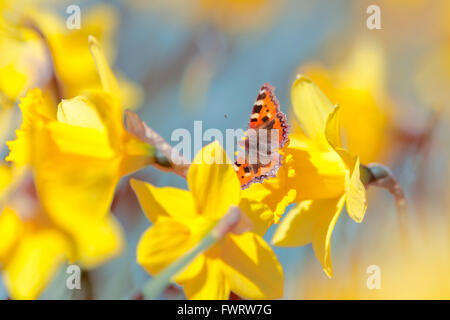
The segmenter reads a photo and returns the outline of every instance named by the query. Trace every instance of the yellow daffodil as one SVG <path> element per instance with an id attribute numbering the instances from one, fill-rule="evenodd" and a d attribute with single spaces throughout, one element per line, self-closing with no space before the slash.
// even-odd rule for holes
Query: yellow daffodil
<path id="1" fill-rule="evenodd" d="M 3 144 L 10 130 L 15 105 L 18 98 L 29 88 L 33 86 L 43 85 L 48 79 L 45 72 L 45 68 L 47 61 L 44 47 L 40 40 L 34 33 L 22 28 L 11 25 L 0 16 L 0 142 Z"/>
<path id="2" fill-rule="evenodd" d="M 45 86 L 50 76 L 48 71 L 49 67 L 49 63 L 45 45 L 39 35 L 34 31 L 22 24 L 16 22 L 12 17 L 16 15 L 11 12 L 15 12 L 14 8 L 8 8 L 8 12 L 5 13 L 6 8 L 0 7 L 0 101 L 3 106 L 12 106 L 20 96 L 26 92 L 29 88 L 37 86 Z M 4 16 L 8 16 L 7 20 Z M 20 4 L 16 3 L 17 7 Z"/>
<path id="3" fill-rule="evenodd" d="M 338 103 L 341 107 L 341 119 L 342 127 L 345 133 L 347 147 L 350 152 L 358 155 L 363 163 L 379 161 L 389 144 L 388 128 L 390 116 L 389 112 L 392 102 L 386 93 L 385 74 L 386 68 L 384 54 L 381 45 L 373 40 L 357 40 L 353 46 L 344 62 L 328 70 L 319 64 L 310 64 L 302 67 L 301 72 L 308 75 L 324 92 L 333 103 Z"/>
<path id="4" fill-rule="evenodd" d="M 56 226 L 68 236 L 74 248 L 74 260 L 87 268 L 95 267 L 119 253 L 123 246 L 122 232 L 118 223 L 109 211 L 114 191 L 120 177 L 153 162 L 154 148 L 137 139 L 125 130 L 123 122 L 123 114 L 117 89 L 118 85 L 102 51 L 95 39 L 90 37 L 91 49 L 104 89 L 99 91 L 91 91 L 82 96 L 62 101 L 56 109 L 45 101 L 39 88 L 29 91 L 19 104 L 24 118 L 16 140 L 8 143 L 10 153 L 7 159 L 17 166 L 29 165 L 32 170 L 37 192 L 42 208 L 37 216 L 43 216 Z M 34 251 L 26 252 L 30 245 L 24 245 L 23 256 L 14 263 L 10 261 L 6 264 L 13 268 L 10 274 L 14 274 L 28 262 L 25 257 Z M 29 292 L 21 291 L 16 297 L 35 297 L 39 290 L 35 288 Z M 43 262 L 38 267 L 45 268 L 49 265 Z M 17 281 L 23 281 L 24 277 L 17 275 Z M 40 259 L 30 259 L 39 264 Z M 40 282 L 38 287 L 42 288 L 44 282 Z M 15 290 L 11 283 L 11 293 Z M 45 259 L 46 252 L 41 256 Z M 58 241 L 61 246 L 64 242 Z"/>
<path id="5" fill-rule="evenodd" d="M 132 179 L 131 184 L 137 195 L 142 207 L 153 226 L 144 233 L 137 247 L 137 260 L 151 275 L 156 275 L 192 248 L 207 234 L 228 211 L 230 207 L 239 205 L 242 201 L 239 181 L 229 159 L 219 144 L 215 142 L 205 147 L 195 158 L 188 171 L 187 180 L 189 191 L 169 187 L 159 188 L 147 183 Z M 184 270 L 176 278 L 176 282 L 183 286 L 187 299 L 228 299 L 231 291 L 245 298 L 254 299 L 268 299 L 281 297 L 283 292 L 283 274 L 281 266 L 269 245 L 256 232 L 247 232 L 240 234 L 228 234 L 218 243 L 199 256 Z M 220 165 L 215 159 L 223 160 Z"/>
<path id="6" fill-rule="evenodd" d="M 250 193 L 263 195 L 261 199 L 270 203 L 272 198 L 280 199 L 277 193 L 283 192 L 287 195 L 277 205 L 277 210 L 275 214 L 275 223 L 279 219 L 287 205 L 295 202 L 299 203 L 281 222 L 274 235 L 273 243 L 280 246 L 299 246 L 312 242 L 314 250 L 326 273 L 332 275 L 330 244 L 331 235 L 337 219 L 345 202 L 350 217 L 357 222 L 361 222 L 365 213 L 366 205 L 365 187 L 360 180 L 359 171 L 359 158 L 352 155 L 342 147 L 340 133 L 339 114 L 340 108 L 333 105 L 319 88 L 308 78 L 299 76 L 293 85 L 291 93 L 294 115 L 301 129 L 291 134 L 289 147 L 285 150 L 286 158 L 285 167 L 271 183 L 259 185 L 255 189 L 249 188 Z"/>
<path id="7" fill-rule="evenodd" d="M 101 89 L 101 84 L 91 57 L 86 39 L 90 34 L 99 39 L 105 49 L 106 54 L 111 62 L 115 56 L 114 43 L 112 39 L 118 23 L 118 14 L 114 7 L 106 4 L 97 5 L 83 11 L 81 28 L 67 29 L 65 18 L 54 12 L 32 4 L 25 5 L 23 1 L 17 1 L 10 9 L 17 19 L 1 20 L 0 29 L 6 29 L 7 35 L 0 35 L 0 44 L 2 61 L 0 63 L 0 75 L 10 76 L 1 79 L 11 79 L 4 83 L 0 82 L 0 90 L 14 101 L 26 88 L 37 87 L 44 88 L 52 75 L 52 68 L 56 76 L 56 82 L 59 91 L 57 95 L 61 98 L 70 98 L 80 94 L 86 89 Z M 143 96 L 141 88 L 120 74 L 118 78 L 120 84 L 119 90 L 122 101 L 127 108 L 133 108 L 139 105 Z M 23 50 L 27 54 L 24 58 Z M 11 78 L 12 73 L 15 77 Z"/>
<path id="8" fill-rule="evenodd" d="M 39 206 L 35 206 L 37 200 L 31 192 L 26 192 L 19 198 L 17 190 L 8 202 L 4 203 L 6 190 L 13 179 L 19 179 L 13 173 L 12 168 L 2 164 L 0 168 L 0 196 L 2 208 L 0 212 L 0 265 L 5 285 L 12 299 L 35 299 L 53 277 L 62 263 L 71 257 L 73 248 L 69 238 L 63 231 L 55 227 L 42 211 Z"/>
<path id="9" fill-rule="evenodd" d="M 27 15 L 35 22 L 47 41 L 53 60 L 55 70 L 57 75 L 63 86 L 64 92 L 64 97 L 72 97 L 78 95 L 87 89 L 100 89 L 101 85 L 96 72 L 95 66 L 91 58 L 86 38 L 90 35 L 94 36 L 103 46 L 108 60 L 112 61 L 115 56 L 113 37 L 117 27 L 119 19 L 119 15 L 116 9 L 112 6 L 105 4 L 101 4 L 92 7 L 82 13 L 82 27 L 78 29 L 73 29 L 69 30 L 66 26 L 66 20 L 50 11 L 38 10 L 30 12 Z M 118 79 L 120 86 L 118 87 L 122 102 L 126 108 L 133 108 L 139 105 L 142 99 L 143 94 L 139 86 L 133 83 L 120 73 Z"/>

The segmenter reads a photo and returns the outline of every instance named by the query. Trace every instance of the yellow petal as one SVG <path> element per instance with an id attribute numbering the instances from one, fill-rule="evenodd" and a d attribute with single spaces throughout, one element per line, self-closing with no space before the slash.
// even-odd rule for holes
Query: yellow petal
<path id="1" fill-rule="evenodd" d="M 307 200 L 299 203 L 295 208 L 291 209 L 281 221 L 274 234 L 272 239 L 272 243 L 277 246 L 286 247 L 302 246 L 312 242 L 313 236 L 313 229 L 314 223 L 320 213 L 316 207 L 320 204 L 320 201 L 315 201 Z"/>
<path id="2" fill-rule="evenodd" d="M 221 257 L 225 268 L 226 275 L 232 291 L 245 298 L 252 299 L 272 299 L 281 298 L 283 294 L 283 290 L 284 278 L 282 268 L 276 256 L 268 244 L 259 236 L 251 232 L 248 232 L 241 235 L 229 235 L 224 241 Z"/>
<path id="3" fill-rule="evenodd" d="M 335 149 L 340 148 L 342 148 L 342 144 L 340 132 L 340 120 L 339 118 L 340 114 L 340 110 L 339 106 L 336 106 L 329 115 L 327 119 L 325 131 L 325 133 L 327 140 L 331 146 Z"/>
<path id="4" fill-rule="evenodd" d="M 273 221 L 273 214 L 271 209 L 266 204 L 252 199 L 242 198 L 239 207 L 251 221 L 253 225 L 252 232 L 262 236 L 266 233 L 267 229 L 272 225 Z"/>
<path id="5" fill-rule="evenodd" d="M 12 299 L 36 299 L 52 278 L 56 273 L 61 264 L 66 260 L 71 248 L 66 237 L 59 232 L 53 229 L 46 229 L 38 232 L 25 235 L 21 240 L 16 250 L 4 268 L 4 282 Z"/>
<path id="6" fill-rule="evenodd" d="M 333 150 L 329 151 L 319 151 L 313 148 L 305 147 L 303 149 L 297 146 L 288 148 L 288 153 L 292 155 L 292 168 L 296 175 L 290 180 L 290 188 L 297 190 L 297 201 L 312 199 L 319 199 L 337 197 L 344 191 L 344 181 L 347 170 L 341 159 Z"/>
<path id="7" fill-rule="evenodd" d="M 201 254 L 198 256 L 191 262 L 180 272 L 176 275 L 176 279 L 175 279 L 177 283 L 182 284 L 191 280 L 198 276 L 204 269 L 206 259 L 204 254 Z"/>
<path id="8" fill-rule="evenodd" d="M 121 167 L 120 172 L 121 176 L 127 175 L 132 173 L 138 170 L 155 162 L 156 151 L 155 147 L 138 139 L 127 132 L 125 133 L 123 152 L 123 158 Z"/>
<path id="9" fill-rule="evenodd" d="M 83 156 L 87 157 L 108 159 L 112 158 L 116 155 L 115 151 L 110 145 L 108 136 L 105 132 L 101 132 L 95 129 L 79 127 L 66 124 L 59 122 L 49 122 L 45 129 L 51 141 L 43 141 L 45 138 L 45 133 L 41 133 L 42 137 L 35 137 L 40 140 L 38 143 L 44 144 L 45 142 L 50 148 L 50 143 L 54 144 L 55 147 L 54 152 Z"/>
<path id="10" fill-rule="evenodd" d="M 310 210 L 314 209 L 316 217 L 313 228 L 313 237 L 312 242 L 314 251 L 326 274 L 330 277 L 332 277 L 331 245 L 331 238 L 334 227 L 344 204 L 345 200 L 345 196 L 339 197 L 341 198 L 326 200 L 314 200 L 315 204 L 310 206 Z"/>
<path id="11" fill-rule="evenodd" d="M 292 189 L 292 182 L 288 172 L 291 168 L 285 163 L 279 170 L 276 178 L 272 178 L 261 184 L 253 184 L 242 192 L 242 197 L 251 200 L 252 203 L 259 203 L 262 205 L 266 205 L 272 212 L 273 222 L 278 223 L 279 218 L 283 215 L 287 206 L 295 200 L 297 194 L 296 190 Z M 261 229 L 256 228 L 256 231 L 259 235 Z M 251 217 L 254 213 L 247 213 Z M 246 207 L 242 207 L 245 211 Z"/>
<path id="12" fill-rule="evenodd" d="M 285 159 L 282 166 L 279 170 L 276 178 L 269 179 L 262 184 L 254 184 L 247 189 L 243 191 L 242 196 L 268 205 L 273 212 L 275 224 L 280 219 L 289 204 L 309 199 L 321 199 L 338 197 L 344 193 L 345 176 L 347 173 L 347 168 L 337 153 L 333 150 L 321 151 L 307 141 L 300 141 L 296 137 L 290 136 L 291 142 L 285 152 Z"/>
<path id="13" fill-rule="evenodd" d="M 123 251 L 124 243 L 124 237 L 122 229 L 118 221 L 110 214 L 100 221 L 94 220 L 75 220 L 71 230 L 71 233 L 75 242 L 77 253 L 77 257 L 80 264 L 85 268 L 94 268 L 116 256 Z"/>
<path id="14" fill-rule="evenodd" d="M 117 99 L 120 105 L 120 90 L 116 79 L 112 71 L 100 45 L 93 35 L 88 37 L 90 50 L 100 77 L 101 82 L 104 90 L 112 95 Z"/>
<path id="15" fill-rule="evenodd" d="M 69 125 L 95 129 L 101 132 L 105 132 L 105 127 L 100 116 L 97 111 L 95 106 L 88 100 L 84 97 L 78 96 L 71 99 L 61 101 L 58 106 L 57 113 L 57 119 L 59 122 L 69 124 Z"/>
<path id="16" fill-rule="evenodd" d="M 195 245 L 195 241 L 191 235 L 190 229 L 185 225 L 172 218 L 164 217 L 159 217 L 155 224 L 144 233 L 141 238 L 137 247 L 137 262 L 148 272 L 153 275 L 156 275 L 188 251 Z"/>
<path id="17" fill-rule="evenodd" d="M 44 100 L 42 93 L 39 89 L 34 89 L 29 91 L 25 97 L 21 98 L 19 106 L 22 113 L 22 123 L 20 129 L 16 131 L 16 140 L 7 142 L 10 152 L 6 159 L 8 161 L 13 162 L 17 165 L 23 165 L 30 164 L 33 152 L 30 147 L 33 143 L 33 139 L 38 133 L 36 129 L 42 125 L 42 121 L 49 119 L 52 119 L 51 108 Z"/>
<path id="18" fill-rule="evenodd" d="M 363 220 L 364 216 L 367 206 L 366 191 L 364 185 L 360 179 L 360 167 L 359 158 L 356 156 L 353 168 L 346 177 L 345 183 L 346 197 L 347 195 L 346 205 L 347 211 L 350 217 L 355 221 L 359 223 Z"/>
<path id="19" fill-rule="evenodd" d="M 345 200 L 345 196 L 335 199 L 304 201 L 299 204 L 288 213 L 275 232 L 272 242 L 278 246 L 288 247 L 305 245 L 312 242 L 314 251 L 326 274 L 330 277 L 332 276 L 331 249 L 331 238 L 333 229 L 341 211 Z"/>
<path id="20" fill-rule="evenodd" d="M 340 107 L 337 105 L 329 115 L 326 123 L 325 134 L 328 142 L 332 148 L 342 160 L 347 169 L 351 170 L 353 166 L 353 157 L 350 156 L 349 152 L 342 147 L 342 144 L 340 132 Z"/>
<path id="21" fill-rule="evenodd" d="M 23 226 L 18 216 L 12 209 L 6 208 L 0 215 L 0 263 L 4 265 L 12 251 L 11 251 L 16 243 L 21 237 L 23 232 Z"/>
<path id="22" fill-rule="evenodd" d="M 4 191 L 12 181 L 12 171 L 10 167 L 6 165 L 2 164 L 0 164 L 0 198 Z"/>
<path id="23" fill-rule="evenodd" d="M 49 152 L 43 147 L 38 150 L 36 155 L 37 159 L 35 166 L 34 175 L 37 189 L 40 199 L 49 216 L 63 228 L 70 230 L 76 221 L 100 220 L 108 214 L 116 186 L 119 180 L 118 171 L 120 159 L 103 160 L 94 159 L 72 155 L 63 155 L 57 152 Z"/>
<path id="24" fill-rule="evenodd" d="M 194 160 L 189 169 L 187 177 L 188 186 L 193 196 L 197 212 L 198 213 L 211 218 L 217 219 L 224 215 L 232 205 L 238 206 L 240 198 L 240 183 L 228 157 L 218 142 L 213 142 L 205 147 L 195 156 Z"/>
<path id="25" fill-rule="evenodd" d="M 14 64 L 9 64 L 3 67 L 0 67 L 0 92 L 6 96 L 10 101 L 15 101 L 20 94 L 24 88 L 26 83 L 26 75 L 22 73 L 14 67 Z"/>
<path id="26" fill-rule="evenodd" d="M 327 150 L 329 147 L 324 135 L 327 118 L 333 108 L 332 104 L 322 91 L 308 78 L 303 76 L 299 76 L 294 83 L 291 90 L 291 98 L 294 113 L 301 127 L 308 138 L 316 142 L 321 150 Z"/>
<path id="27" fill-rule="evenodd" d="M 158 220 L 159 217 L 172 217 L 180 221 L 184 221 L 188 223 L 197 216 L 196 213 L 193 199 L 191 193 L 185 190 L 169 187 L 158 188 L 148 183 L 139 180 L 131 179 L 130 184 L 136 194 L 140 204 L 147 217 L 154 223 Z"/>
<path id="28" fill-rule="evenodd" d="M 360 179 L 359 158 L 352 156 L 349 152 L 342 148 L 340 133 L 339 114 L 340 108 L 337 106 L 329 116 L 326 125 L 326 133 L 327 139 L 330 144 L 339 155 L 347 168 L 347 172 L 345 178 L 345 192 L 347 196 L 347 210 L 350 217 L 355 221 L 359 223 L 361 222 L 364 216 L 367 205 L 365 188 Z"/>
<path id="29" fill-rule="evenodd" d="M 218 259 L 207 258 L 205 262 L 205 266 L 202 272 L 200 273 L 193 279 L 184 283 L 183 286 L 186 297 L 191 300 L 228 300 L 230 292 L 230 288 L 225 274 L 224 273 L 222 262 Z"/>

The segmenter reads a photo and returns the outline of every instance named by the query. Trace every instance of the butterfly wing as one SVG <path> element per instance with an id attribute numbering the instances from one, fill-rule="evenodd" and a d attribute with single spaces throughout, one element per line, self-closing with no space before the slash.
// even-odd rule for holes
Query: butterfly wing
<path id="1" fill-rule="evenodd" d="M 249 128 L 254 129 L 266 128 L 267 129 L 278 129 L 278 140 L 280 149 L 285 145 L 288 135 L 288 128 L 286 116 L 280 111 L 279 102 L 275 95 L 273 86 L 267 83 L 265 83 L 261 88 L 252 109 L 249 124 Z"/>
<path id="2" fill-rule="evenodd" d="M 256 130 L 263 129 L 271 130 L 276 128 L 278 137 L 278 148 L 282 148 L 286 143 L 288 136 L 288 128 L 286 116 L 280 110 L 278 101 L 274 93 L 274 87 L 267 83 L 261 87 L 252 109 L 248 128 Z M 279 166 L 281 165 L 282 157 L 277 151 L 267 153 L 265 156 L 258 156 L 259 163 L 250 164 L 247 157 L 239 156 L 235 164 L 235 168 L 243 190 L 255 182 L 261 182 L 265 179 L 276 176 Z M 266 150 L 270 149 L 266 139 L 260 139 L 258 134 L 257 148 L 257 152 L 260 152 L 260 148 L 262 144 L 266 144 L 262 149 Z M 244 150 L 248 156 L 250 149 L 247 136 L 240 145 Z M 271 133 L 267 132 L 268 136 Z"/>

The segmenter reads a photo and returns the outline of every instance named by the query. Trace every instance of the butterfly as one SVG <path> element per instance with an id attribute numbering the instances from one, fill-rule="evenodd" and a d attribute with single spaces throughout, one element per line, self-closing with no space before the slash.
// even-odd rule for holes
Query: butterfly
<path id="1" fill-rule="evenodd" d="M 261 88 L 254 104 L 250 118 L 246 135 L 243 140 L 238 143 L 241 149 L 234 164 L 234 168 L 240 181 L 242 190 L 248 187 L 253 183 L 261 183 L 266 179 L 276 176 L 278 170 L 282 162 L 282 155 L 278 153 L 278 150 L 284 147 L 288 139 L 288 127 L 286 115 L 280 111 L 279 103 L 274 92 L 275 88 L 266 82 Z"/>

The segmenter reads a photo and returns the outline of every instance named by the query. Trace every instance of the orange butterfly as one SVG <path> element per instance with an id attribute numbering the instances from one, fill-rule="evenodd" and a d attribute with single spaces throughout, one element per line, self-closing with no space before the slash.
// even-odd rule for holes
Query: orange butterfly
<path id="1" fill-rule="evenodd" d="M 239 153 L 234 165 L 236 171 L 241 184 L 242 189 L 249 187 L 253 182 L 261 183 L 270 177 L 275 177 L 278 170 L 282 162 L 282 156 L 278 152 L 285 144 L 288 138 L 288 126 L 285 114 L 280 111 L 279 103 L 274 93 L 274 87 L 266 82 L 261 88 L 254 104 L 251 115 L 246 136 L 239 144 L 243 150 Z"/>

